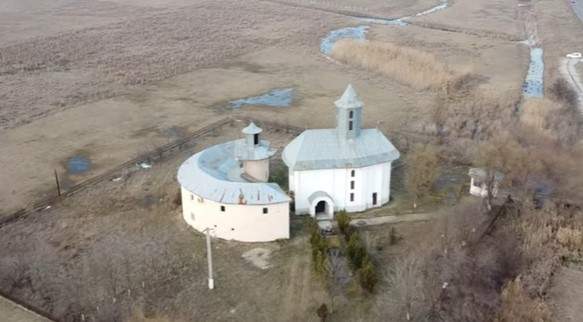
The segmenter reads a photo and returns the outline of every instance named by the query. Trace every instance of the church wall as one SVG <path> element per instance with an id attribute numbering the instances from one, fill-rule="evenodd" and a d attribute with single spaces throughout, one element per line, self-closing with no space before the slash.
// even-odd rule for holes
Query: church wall
<path id="1" fill-rule="evenodd" d="M 263 242 L 289 238 L 289 202 L 265 205 L 246 205 L 222 204 L 217 202 L 202 198 L 182 188 L 182 196 L 183 218 L 192 227 L 201 232 L 207 228 L 214 228 L 214 236 L 228 240 L 235 240 L 247 242 Z M 263 208 L 268 208 L 268 214 L 263 214 Z M 225 206 L 225 212 L 221 211 L 221 206 Z"/>
<path id="2" fill-rule="evenodd" d="M 295 171 L 290 176 L 290 187 L 293 187 L 295 202 L 296 214 L 309 214 L 311 206 L 309 202 L 309 198 L 314 192 L 321 191 L 325 192 L 334 200 L 334 211 L 344 210 L 351 212 L 362 211 L 372 207 L 378 207 L 389 201 L 390 193 L 391 162 L 361 168 L 309 170 L 305 171 Z M 373 206 L 372 201 L 372 193 L 377 192 L 377 205 Z M 350 182 L 354 180 L 355 184 L 354 189 L 351 189 Z M 354 193 L 354 201 L 350 200 L 350 193 Z M 351 178 L 351 170 L 355 170 L 355 176 Z"/>

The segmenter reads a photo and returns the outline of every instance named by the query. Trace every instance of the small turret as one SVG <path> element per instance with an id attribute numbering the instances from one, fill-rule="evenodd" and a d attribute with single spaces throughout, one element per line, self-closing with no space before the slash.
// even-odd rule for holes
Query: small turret
<path id="1" fill-rule="evenodd" d="M 362 108 L 364 104 L 362 103 L 352 85 L 350 83 L 346 89 L 341 98 L 335 102 L 336 107 L 337 131 L 340 138 L 349 139 L 353 139 L 359 136 L 360 134 L 362 118 Z"/>
<path id="2" fill-rule="evenodd" d="M 243 129 L 244 139 L 240 141 L 235 152 L 236 158 L 243 163 L 242 164 L 243 176 L 250 180 L 266 182 L 269 177 L 269 159 L 276 153 L 276 149 L 271 149 L 268 141 L 260 139 L 260 134 L 263 130 L 251 122 L 248 126 Z"/>

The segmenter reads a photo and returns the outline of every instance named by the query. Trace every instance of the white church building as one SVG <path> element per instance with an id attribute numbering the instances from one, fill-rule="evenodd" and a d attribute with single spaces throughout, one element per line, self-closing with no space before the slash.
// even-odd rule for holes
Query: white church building
<path id="1" fill-rule="evenodd" d="M 243 130 L 244 138 L 213 146 L 195 154 L 184 162 L 178 170 L 177 178 L 181 186 L 183 214 L 184 220 L 195 229 L 202 232 L 210 228 L 214 236 L 225 239 L 249 242 L 262 242 L 289 238 L 289 196 L 275 183 L 268 183 L 269 173 L 269 160 L 277 151 L 270 147 L 269 141 L 260 139 L 261 129 L 252 123 Z"/>
<path id="2" fill-rule="evenodd" d="M 289 169 L 289 189 L 294 198 L 296 214 L 308 214 L 322 218 L 333 218 L 334 211 L 356 212 L 380 206 L 388 202 L 390 198 L 391 168 L 392 162 L 400 157 L 400 153 L 379 129 L 361 129 L 363 104 L 350 84 L 349 84 L 342 97 L 336 101 L 336 128 L 306 130 L 286 146 L 282 155 L 283 160 Z"/>

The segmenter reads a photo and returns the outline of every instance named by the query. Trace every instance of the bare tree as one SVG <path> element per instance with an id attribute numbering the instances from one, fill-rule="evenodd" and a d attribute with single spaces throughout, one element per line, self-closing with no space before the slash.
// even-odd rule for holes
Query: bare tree
<path id="1" fill-rule="evenodd" d="M 405 181 L 408 190 L 413 196 L 413 207 L 416 208 L 418 200 L 428 194 L 431 190 L 433 185 L 439 174 L 439 160 L 437 150 L 433 147 L 429 145 L 416 144 L 409 152 L 406 157 L 406 162 L 407 169 Z"/>

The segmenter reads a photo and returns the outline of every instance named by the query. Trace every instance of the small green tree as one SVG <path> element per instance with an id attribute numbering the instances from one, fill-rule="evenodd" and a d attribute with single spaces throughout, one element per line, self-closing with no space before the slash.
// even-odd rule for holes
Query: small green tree
<path id="1" fill-rule="evenodd" d="M 374 265 L 368 256 L 363 259 L 362 266 L 358 271 L 358 275 L 360 284 L 363 289 L 370 293 L 372 293 L 378 281 L 375 267 Z"/>
<path id="2" fill-rule="evenodd" d="M 348 239 L 351 233 L 350 224 L 351 219 L 350 218 L 348 214 L 344 211 L 341 211 L 337 213 L 336 218 L 338 225 L 339 230 L 345 237 L 348 241 Z"/>
<path id="3" fill-rule="evenodd" d="M 399 241 L 399 237 L 396 231 L 396 229 L 395 227 L 391 227 L 389 234 L 389 244 L 391 245 L 395 245 Z"/>
<path id="4" fill-rule="evenodd" d="M 433 147 L 429 145 L 416 144 L 408 153 L 405 159 L 407 169 L 406 172 L 405 181 L 408 191 L 413 195 L 413 207 L 416 208 L 418 200 L 429 193 L 432 189 L 433 185 L 439 174 L 439 164 L 438 151 Z"/>
<path id="5" fill-rule="evenodd" d="M 355 230 L 350 236 L 347 246 L 347 254 L 352 267 L 356 270 L 362 267 L 363 260 L 366 256 L 366 251 L 358 234 Z"/>
<path id="6" fill-rule="evenodd" d="M 320 318 L 321 322 L 325 322 L 327 320 L 329 313 L 327 305 L 323 303 L 317 310 L 316 313 L 319 318 Z"/>
<path id="7" fill-rule="evenodd" d="M 326 266 L 328 247 L 329 249 L 328 242 L 320 233 L 319 229 L 315 220 L 311 220 L 309 224 L 310 234 L 310 242 L 312 250 L 312 260 L 314 271 L 319 274 L 324 274 L 327 270 L 327 264 Z"/>

